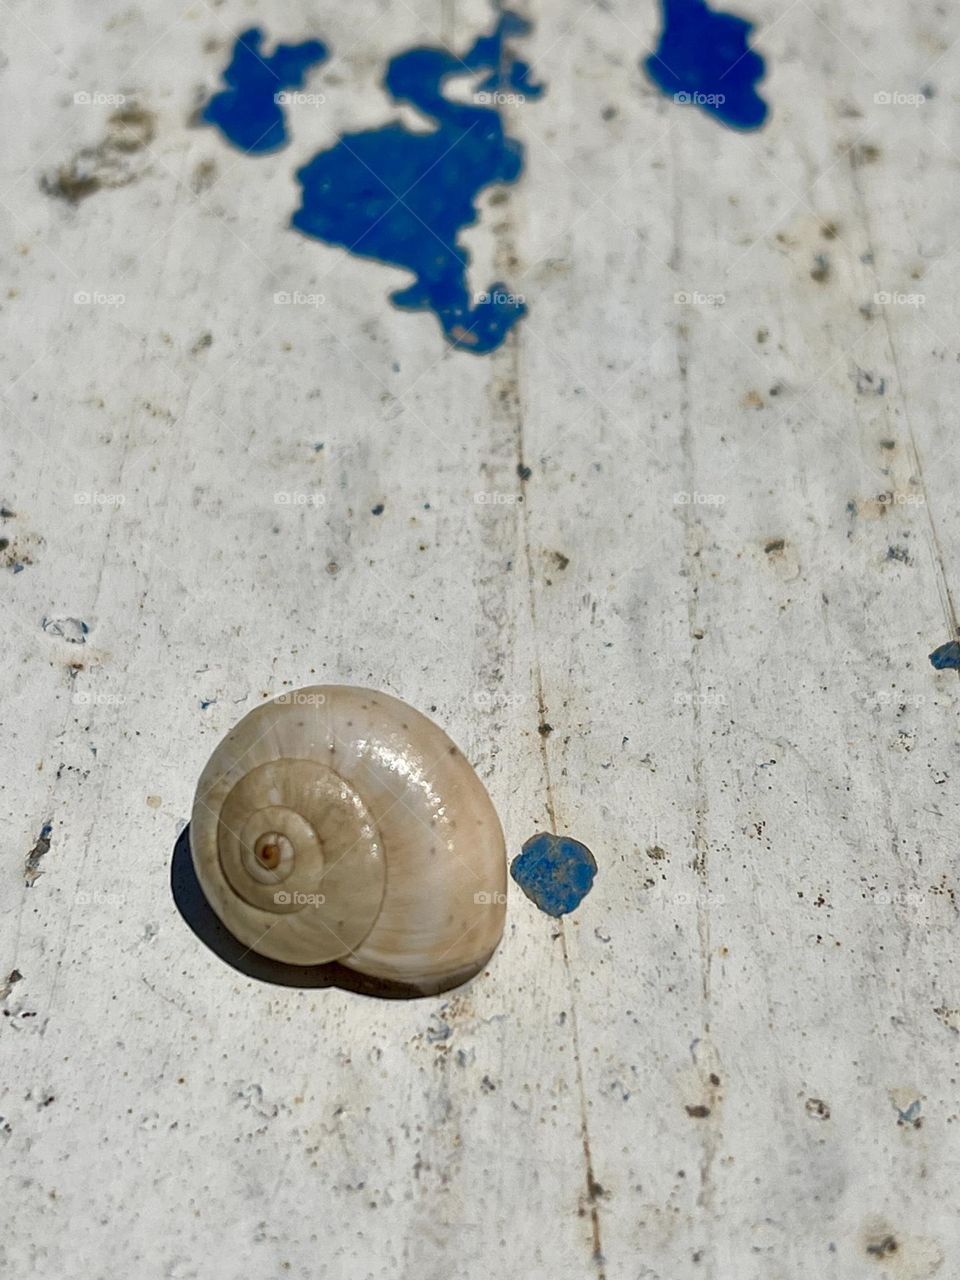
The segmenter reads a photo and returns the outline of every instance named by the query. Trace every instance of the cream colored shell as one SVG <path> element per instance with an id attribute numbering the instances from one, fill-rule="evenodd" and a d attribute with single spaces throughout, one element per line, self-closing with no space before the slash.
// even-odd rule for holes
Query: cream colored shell
<path id="1" fill-rule="evenodd" d="M 506 897 L 506 857 L 501 825 L 484 787 L 465 757 L 438 726 L 402 701 L 380 692 L 345 686 L 316 686 L 285 694 L 247 714 L 218 745 L 199 779 L 190 825 L 190 843 L 197 876 L 210 905 L 229 930 L 252 951 L 289 964 L 318 964 L 336 960 L 365 974 L 432 990 L 468 979 L 486 962 L 502 936 Z"/>

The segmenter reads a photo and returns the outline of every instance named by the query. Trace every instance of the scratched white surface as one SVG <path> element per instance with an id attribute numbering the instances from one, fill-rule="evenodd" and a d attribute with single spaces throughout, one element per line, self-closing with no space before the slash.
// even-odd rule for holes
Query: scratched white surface
<path id="1" fill-rule="evenodd" d="M 486 360 L 445 349 L 434 318 L 395 312 L 385 300 L 403 274 L 296 236 L 284 225 L 299 196 L 292 170 L 338 135 L 394 116 L 378 84 L 387 57 L 419 41 L 465 47 L 490 19 L 482 3 L 189 4 L 3 0 L 2 492 L 3 714 L 0 1083 L 1 1272 L 12 1277 L 366 1280 L 514 1275 L 533 1280 L 898 1280 L 959 1276 L 958 680 L 929 666 L 927 652 L 953 635 L 960 537 L 956 419 L 958 336 L 956 12 L 893 0 L 867 10 L 750 0 L 774 115 L 764 132 L 741 136 L 655 95 L 637 67 L 658 27 L 652 2 L 529 4 L 536 32 L 523 45 L 548 96 L 508 111 L 528 154 L 524 179 L 468 233 L 477 290 L 500 275 L 531 307 L 506 346 Z M 502 815 L 512 854 L 532 831 L 552 826 L 589 843 L 601 868 L 592 894 L 559 926 L 511 887 L 507 933 L 488 970 L 461 992 L 408 1003 L 263 985 L 228 967 L 188 930 L 169 893 L 169 860 L 201 767 L 219 736 L 261 698 L 316 680 L 378 685 L 433 713 L 477 765 Z M 289 150 L 249 160 L 188 119 L 225 64 L 232 36 L 254 21 L 286 41 L 321 36 L 334 55 L 308 82 L 327 102 L 293 109 Z M 104 140 L 115 92 L 153 114 L 153 137 L 136 152 L 98 152 L 105 188 L 72 206 L 40 183 Z M 53 828 L 31 888 L 24 866 L 45 822 Z M 273 305 L 281 290 L 324 294 L 322 307 Z M 88 624 L 81 644 L 42 624 L 72 617 Z M 81 291 L 124 300 L 73 303 Z M 921 106 L 875 94 L 926 95 Z"/>

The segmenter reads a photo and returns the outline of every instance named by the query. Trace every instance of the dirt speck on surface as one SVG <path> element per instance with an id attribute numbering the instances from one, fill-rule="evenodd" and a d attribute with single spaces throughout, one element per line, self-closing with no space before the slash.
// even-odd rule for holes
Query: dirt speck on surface
<path id="1" fill-rule="evenodd" d="M 859 143 L 848 148 L 848 153 L 853 167 L 859 167 L 878 162 L 882 157 L 882 152 L 879 146 L 868 143 Z"/>
<path id="2" fill-rule="evenodd" d="M 831 274 L 831 268 L 828 256 L 824 254 L 817 254 L 814 261 L 814 265 L 810 272 L 811 278 L 818 283 L 827 283 Z"/>
<path id="3" fill-rule="evenodd" d="M 71 158 L 52 171 L 41 175 L 39 186 L 45 194 L 74 206 L 99 191 L 125 186 L 137 180 L 142 174 L 142 168 L 131 164 L 131 158 L 147 149 L 156 136 L 156 116 L 135 102 L 126 102 L 108 117 L 104 136 L 99 143 L 82 148 Z"/>
<path id="4" fill-rule="evenodd" d="M 10 994 L 15 984 L 22 981 L 23 976 L 19 970 L 15 968 L 8 974 L 6 979 L 0 981 L 0 1001 L 5 1001 Z"/>
<path id="5" fill-rule="evenodd" d="M 210 189 L 216 182 L 218 175 L 218 168 L 215 160 L 208 158 L 197 162 L 191 175 L 190 186 L 194 194 L 199 195 Z"/>

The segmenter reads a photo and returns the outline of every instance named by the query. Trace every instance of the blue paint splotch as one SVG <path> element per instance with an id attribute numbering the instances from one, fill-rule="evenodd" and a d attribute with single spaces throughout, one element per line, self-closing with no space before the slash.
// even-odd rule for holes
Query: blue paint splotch
<path id="1" fill-rule="evenodd" d="M 754 86 L 766 74 L 763 57 L 749 47 L 748 38 L 754 24 L 733 14 L 711 10 L 703 0 L 663 0 L 663 24 L 657 49 L 643 61 L 646 72 L 663 93 L 679 101 L 697 105 L 730 127 L 745 130 L 761 128 L 767 118 L 768 108 Z"/>
<path id="2" fill-rule="evenodd" d="M 951 641 L 940 646 L 929 655 L 929 660 L 936 670 L 960 669 L 960 641 Z"/>
<path id="3" fill-rule="evenodd" d="M 245 152 L 256 154 L 272 152 L 284 146 L 288 139 L 282 95 L 286 89 L 302 89 L 309 69 L 325 61 L 328 56 L 328 48 L 319 40 L 311 40 L 295 45 L 278 44 L 274 53 L 268 57 L 260 51 L 264 33 L 256 27 L 242 33 L 235 42 L 230 64 L 222 75 L 227 88 L 212 97 L 201 112 L 202 121 L 217 126 L 228 140 Z"/>
<path id="4" fill-rule="evenodd" d="M 293 214 L 292 225 L 306 235 L 343 248 L 356 255 L 411 270 L 416 281 L 392 294 L 391 301 L 402 309 L 434 312 L 452 346 L 481 355 L 496 349 L 527 309 L 523 300 L 498 281 L 472 299 L 466 282 L 470 255 L 457 239 L 460 230 L 477 222 L 476 197 L 486 186 L 517 181 L 523 166 L 523 145 L 505 135 L 497 104 L 514 99 L 538 98 L 543 88 L 530 82 L 530 67 L 507 52 L 505 40 L 529 31 L 529 24 L 513 13 L 502 13 L 493 33 L 479 38 L 462 58 L 439 48 L 414 48 L 392 58 L 383 83 L 395 102 L 411 104 L 436 123 L 428 132 L 413 132 L 397 121 L 370 131 L 342 135 L 334 147 L 317 155 L 296 174 L 303 190 L 301 207 Z M 456 102 L 443 95 L 446 80 L 472 72 L 487 72 L 470 102 Z"/>
<path id="5" fill-rule="evenodd" d="M 569 837 L 563 837 L 548 833 L 539 833 L 525 842 L 520 853 L 511 864 L 510 871 L 513 878 L 528 898 L 547 914 L 558 917 L 573 911 L 590 890 L 597 872 L 597 862 L 587 846 Z"/>

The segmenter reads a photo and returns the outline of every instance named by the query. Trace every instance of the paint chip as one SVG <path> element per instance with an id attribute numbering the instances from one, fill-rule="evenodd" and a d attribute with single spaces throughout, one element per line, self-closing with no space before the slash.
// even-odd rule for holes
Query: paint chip
<path id="1" fill-rule="evenodd" d="M 71 644 L 85 644 L 89 628 L 87 624 L 81 619 L 73 617 L 55 618 L 44 617 L 41 622 L 42 628 L 46 633 L 62 639 Z"/>
<path id="2" fill-rule="evenodd" d="M 953 669 L 960 669 L 960 641 L 950 641 L 940 646 L 929 655 L 929 659 L 934 668 L 938 670 Z"/>
<path id="3" fill-rule="evenodd" d="M 52 824 L 45 821 L 34 845 L 27 856 L 24 869 L 25 885 L 29 888 L 33 886 L 42 873 L 41 862 L 51 847 Z"/>
<path id="4" fill-rule="evenodd" d="M 558 918 L 574 910 L 591 889 L 598 869 L 595 858 L 587 846 L 572 838 L 541 831 L 526 841 L 521 852 L 513 861 L 510 868 L 511 875 L 527 897 L 548 915 Z"/>

